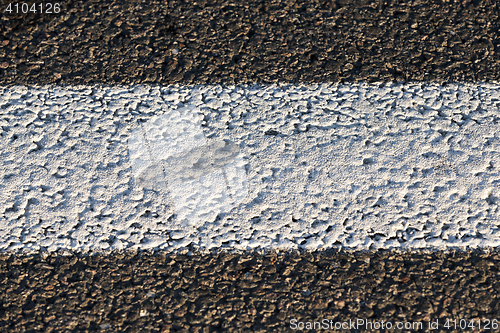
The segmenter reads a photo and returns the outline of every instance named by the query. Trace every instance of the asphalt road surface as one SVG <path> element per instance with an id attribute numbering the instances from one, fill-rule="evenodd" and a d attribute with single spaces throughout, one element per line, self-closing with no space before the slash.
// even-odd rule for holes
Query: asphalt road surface
<path id="1" fill-rule="evenodd" d="M 70 1 L 63 3 L 59 14 L 17 14 L 4 12 L 10 2 L 2 0 L 0 27 L 0 85 L 151 84 L 202 84 L 388 81 L 416 82 L 494 82 L 500 78 L 500 8 L 496 1 L 384 1 L 222 2 L 114 2 Z M 449 249 L 445 251 L 409 251 L 385 250 L 368 252 L 326 251 L 317 252 L 263 253 L 258 252 L 195 254 L 161 252 L 134 252 L 87 255 L 77 253 L 3 254 L 0 258 L 0 332 L 70 332 L 113 331 L 136 332 L 288 332 L 314 325 L 319 322 L 353 331 L 366 331 L 367 325 L 352 327 L 352 321 L 371 321 L 373 331 L 384 331 L 381 322 L 404 325 L 399 331 L 461 331 L 461 325 L 472 331 L 498 331 L 497 321 L 500 317 L 499 255 L 496 249 Z"/>
<path id="2" fill-rule="evenodd" d="M 59 14 L 8 14 L 3 11 L 11 1 L 2 0 L 2 16 L 0 32 L 2 38 L 0 84 L 75 84 L 178 83 L 185 84 L 279 82 L 375 81 L 399 80 L 410 81 L 481 81 L 498 80 L 500 71 L 499 38 L 500 21 L 498 3 L 494 1 L 365 1 L 220 1 L 198 1 L 194 3 L 179 1 L 64 1 Z"/>

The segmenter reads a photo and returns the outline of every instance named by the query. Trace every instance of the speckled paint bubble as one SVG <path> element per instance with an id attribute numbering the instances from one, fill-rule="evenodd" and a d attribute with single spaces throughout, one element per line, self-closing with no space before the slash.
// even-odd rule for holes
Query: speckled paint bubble
<path id="1" fill-rule="evenodd" d="M 403 84 L 324 84 L 313 85 L 189 86 L 72 87 L 1 88 L 0 93 L 0 196 L 0 250 L 5 251 L 30 251 L 67 249 L 81 252 L 123 249 L 212 250 L 225 247 L 235 249 L 321 249 L 339 247 L 346 249 L 484 247 L 500 246 L 499 200 L 500 196 L 500 143 L 498 131 L 500 86 L 496 84 L 449 84 L 445 86 L 427 83 Z M 173 120 L 184 126 L 171 126 Z"/>
<path id="2" fill-rule="evenodd" d="M 177 219 L 181 226 L 196 225 L 214 220 L 218 214 L 228 211 L 243 200 L 247 194 L 247 184 L 246 173 L 238 145 L 227 141 L 217 142 L 209 146 L 201 128 L 201 118 L 195 108 L 185 107 L 172 110 L 164 115 L 156 116 L 133 131 L 128 141 L 129 153 L 135 185 L 143 188 L 156 190 L 165 193 L 169 192 L 173 200 Z"/>

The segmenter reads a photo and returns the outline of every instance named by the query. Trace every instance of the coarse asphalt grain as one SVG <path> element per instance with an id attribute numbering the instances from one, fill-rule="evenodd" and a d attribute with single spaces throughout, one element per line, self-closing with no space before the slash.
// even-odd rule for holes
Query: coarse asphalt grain
<path id="1" fill-rule="evenodd" d="M 0 41 L 0 85 L 23 84 L 82 84 L 103 83 L 112 84 L 155 83 L 208 84 L 347 81 L 490 81 L 500 79 L 500 13 L 498 1 L 488 0 L 425 0 L 403 1 L 391 0 L 369 1 L 365 0 L 237 1 L 96 1 L 63 1 L 60 14 L 9 14 L 3 11 L 12 0 L 1 0 Z"/>
<path id="2" fill-rule="evenodd" d="M 65 1 L 58 15 L 6 15 L 4 10 L 10 1 L 2 0 L 0 27 L 0 85 L 175 83 L 188 84 L 352 81 L 491 81 L 500 79 L 500 9 L 497 1 L 348 1 L 199 1 L 190 3 L 181 1 Z M 327 252 L 282 254 L 268 253 L 189 255 L 116 253 L 111 255 L 79 256 L 48 255 L 31 256 L 3 255 L 0 259 L 0 332 L 91 332 L 95 331 L 152 332 L 288 332 L 291 318 L 301 321 L 364 319 L 392 321 L 441 321 L 440 331 L 452 332 L 442 326 L 446 320 L 500 319 L 499 252 L 456 251 L 444 252 L 410 252 L 380 251 L 368 253 Z"/>
<path id="3" fill-rule="evenodd" d="M 290 321 L 295 318 L 300 322 L 312 322 L 326 319 L 340 322 L 359 319 L 390 322 L 421 322 L 427 327 L 429 321 L 440 320 L 440 331 L 454 331 L 443 328 L 446 320 L 477 320 L 497 319 L 500 309 L 500 256 L 498 252 L 442 252 L 398 253 L 391 250 L 372 253 L 322 252 L 313 253 L 263 254 L 252 253 L 238 254 L 224 253 L 201 255 L 148 255 L 144 253 L 128 253 L 79 257 L 54 255 L 29 257 L 4 256 L 0 258 L 0 332 L 60 332 L 67 331 L 90 332 L 97 331 L 130 332 L 292 332 Z"/>

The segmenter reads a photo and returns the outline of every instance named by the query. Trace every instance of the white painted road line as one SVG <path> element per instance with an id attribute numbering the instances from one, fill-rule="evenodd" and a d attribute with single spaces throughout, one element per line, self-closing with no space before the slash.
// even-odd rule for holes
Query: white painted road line
<path id="1" fill-rule="evenodd" d="M 154 117 L 134 130 L 128 140 L 129 156 L 132 165 L 134 184 L 142 188 L 158 190 L 168 191 L 172 198 L 180 226 L 193 226 L 216 219 L 218 214 L 228 211 L 239 204 L 247 195 L 248 190 L 244 161 L 237 144 L 225 141 L 208 145 L 201 126 L 202 116 L 198 109 L 193 107 L 188 108 L 184 107 L 170 111 L 163 115 Z"/>
<path id="2" fill-rule="evenodd" d="M 263 248 L 289 249 L 302 247 L 313 250 L 340 246 L 353 249 L 400 248 L 494 247 L 500 245 L 500 133 L 500 84 L 452 84 L 445 86 L 421 83 L 377 85 L 345 84 L 244 86 L 86 87 L 0 88 L 0 251 L 70 250 L 79 252 L 154 248 L 174 251 L 190 246 L 196 249 L 211 250 L 223 247 L 240 249 Z M 157 151 L 152 149 L 142 157 L 140 145 L 133 148 L 134 131 L 142 131 L 149 144 L 155 143 L 148 126 L 157 119 L 179 120 L 181 110 L 194 126 L 181 132 L 203 141 L 168 154 L 158 153 L 186 144 L 186 140 L 173 140 L 171 134 L 180 128 L 170 122 L 161 128 Z M 165 160 L 159 175 L 153 174 L 150 188 L 139 180 L 146 168 Z M 219 161 L 207 152 L 216 152 L 221 142 L 231 142 L 228 155 Z M 187 191 L 182 182 L 173 181 L 188 173 L 199 182 Z M 147 155 L 151 162 L 137 160 Z M 221 169 L 234 162 L 234 168 Z"/>

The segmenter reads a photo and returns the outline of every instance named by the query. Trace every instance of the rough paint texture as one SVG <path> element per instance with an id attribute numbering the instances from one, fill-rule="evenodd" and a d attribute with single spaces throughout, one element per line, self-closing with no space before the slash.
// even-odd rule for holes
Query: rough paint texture
<path id="1" fill-rule="evenodd" d="M 354 249 L 443 247 L 456 246 L 484 247 L 500 245 L 498 212 L 500 152 L 498 130 L 500 98 L 499 86 L 490 84 L 464 84 L 441 86 L 434 84 L 376 84 L 322 85 L 157 87 L 141 86 L 106 88 L 95 87 L 3 88 L 1 92 L 0 182 L 2 199 L 0 209 L 0 245 L 2 250 L 15 251 L 59 250 L 95 251 L 137 248 L 176 251 L 184 248 L 210 250 L 223 247 L 247 250 L 254 248 L 308 249 L 313 250 L 340 246 Z M 248 179 L 248 195 L 240 205 L 210 221 L 186 228 L 180 226 L 168 193 L 135 187 L 128 152 L 127 139 L 138 123 L 186 106 L 195 106 L 201 113 L 203 131 L 208 143 L 228 139 L 240 146 Z"/>
<path id="2" fill-rule="evenodd" d="M 257 0 L 219 1 L 63 1 L 61 14 L 44 15 L 3 13 L 10 0 L 2 0 L 0 27 L 0 85 L 21 84 L 168 83 L 248 83 L 293 82 L 422 80 L 437 81 L 487 81 L 500 79 L 500 13 L 498 1 L 490 0 L 441 1 L 431 0 L 400 1 L 392 0 L 339 0 L 263 1 Z"/>

